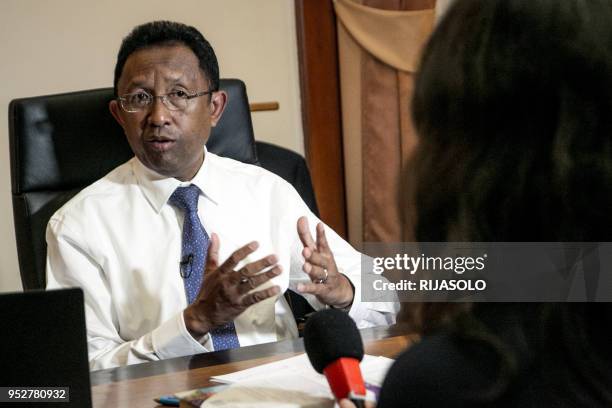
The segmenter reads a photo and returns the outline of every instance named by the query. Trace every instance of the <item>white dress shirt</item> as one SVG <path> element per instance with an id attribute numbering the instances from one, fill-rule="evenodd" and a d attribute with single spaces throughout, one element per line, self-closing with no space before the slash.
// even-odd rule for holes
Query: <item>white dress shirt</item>
<path id="1" fill-rule="evenodd" d="M 208 234 L 217 233 L 220 240 L 219 258 L 222 263 L 235 250 L 255 239 L 261 246 L 243 262 L 252 262 L 270 254 L 276 254 L 284 271 L 270 282 L 281 287 L 281 293 L 310 278 L 303 271 L 302 245 L 297 234 L 297 219 L 304 214 L 308 217 L 313 237 L 317 220 L 290 184 L 262 168 L 206 153 L 204 162 L 194 179 L 187 183 L 159 175 L 134 158 L 83 190 L 53 215 L 47 227 L 47 288 L 79 286 L 84 290 L 90 369 L 98 369 L 212 351 L 213 347 L 209 334 L 196 341 L 187 331 L 183 318 L 187 300 L 180 269 L 183 214 L 167 202 L 176 187 L 193 183 L 201 189 L 198 210 L 200 219 Z M 283 295 L 252 305 L 234 320 L 236 331 L 241 346 L 245 346 L 297 337 L 295 320 Z M 393 303 L 360 303 L 360 254 L 326 226 L 326 235 L 340 271 L 349 277 L 355 288 L 355 297 L 349 313 L 361 328 L 394 323 L 398 305 Z M 306 299 L 317 309 L 325 307 L 309 294 Z"/>

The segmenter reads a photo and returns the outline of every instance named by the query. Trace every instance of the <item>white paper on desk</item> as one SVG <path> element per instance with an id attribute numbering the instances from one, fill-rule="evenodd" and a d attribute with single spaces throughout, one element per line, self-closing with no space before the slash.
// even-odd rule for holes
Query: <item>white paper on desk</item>
<path id="1" fill-rule="evenodd" d="M 369 357 L 365 355 L 363 360 L 360 364 L 361 371 L 365 382 L 376 386 L 381 387 L 388 371 L 395 360 L 382 356 L 375 357 L 371 356 L 371 358 L 366 361 L 365 357 Z"/>
<path id="2" fill-rule="evenodd" d="M 209 398 L 203 403 L 202 407 L 242 408 L 246 407 L 265 408 L 274 408 L 333 407 L 335 402 L 326 382 L 322 382 L 317 379 L 313 381 L 309 378 L 305 378 L 299 375 L 278 373 L 272 375 L 269 374 L 263 378 L 253 378 L 236 383 Z"/>
<path id="3" fill-rule="evenodd" d="M 211 377 L 212 381 L 230 384 L 241 383 L 245 381 L 274 377 L 279 373 L 289 381 L 298 381 L 297 385 L 301 385 L 302 380 L 306 384 L 316 383 L 329 392 L 329 388 L 327 381 L 323 375 L 317 373 L 312 366 L 306 354 L 304 353 L 296 356 L 225 375 Z M 394 360 L 380 356 L 365 355 L 360 364 L 361 371 L 365 382 L 378 386 L 381 386 L 386 373 L 390 367 Z M 283 384 L 288 383 L 284 380 Z"/>

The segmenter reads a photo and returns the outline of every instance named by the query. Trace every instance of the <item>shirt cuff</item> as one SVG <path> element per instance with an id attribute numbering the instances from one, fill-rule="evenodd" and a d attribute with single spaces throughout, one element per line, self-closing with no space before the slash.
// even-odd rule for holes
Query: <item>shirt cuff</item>
<path id="1" fill-rule="evenodd" d="M 354 280 L 350 276 L 346 275 L 354 288 L 354 295 L 353 302 L 348 311 L 349 316 L 356 322 L 358 328 L 366 328 L 387 325 L 395 324 L 395 318 L 399 310 L 399 302 L 362 302 L 361 283 L 360 277 Z"/>
<path id="2" fill-rule="evenodd" d="M 353 305 L 356 296 L 356 292 L 355 285 L 354 285 L 349 277 L 343 273 L 341 273 L 347 280 L 351 286 L 352 291 L 353 295 L 353 298 L 351 302 L 348 306 L 342 308 L 333 306 L 334 305 L 330 305 L 330 308 L 342 311 L 348 313 L 351 309 Z"/>
<path id="3" fill-rule="evenodd" d="M 192 337 L 188 331 L 185 324 L 182 311 L 174 317 L 163 323 L 152 332 L 152 337 L 153 349 L 160 359 L 165 359 L 208 352 L 212 351 L 212 347 L 207 347 L 210 343 L 210 335 L 206 335 L 199 341 Z"/>

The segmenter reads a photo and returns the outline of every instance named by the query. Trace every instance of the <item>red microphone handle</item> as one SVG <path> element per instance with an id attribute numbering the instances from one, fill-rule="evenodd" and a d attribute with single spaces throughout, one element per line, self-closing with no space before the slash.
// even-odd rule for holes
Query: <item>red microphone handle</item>
<path id="1" fill-rule="evenodd" d="M 348 398 L 350 393 L 360 396 L 366 396 L 366 391 L 364 382 L 359 365 L 359 360 L 354 358 L 342 357 L 330 364 L 323 370 L 332 391 L 337 400 Z"/>

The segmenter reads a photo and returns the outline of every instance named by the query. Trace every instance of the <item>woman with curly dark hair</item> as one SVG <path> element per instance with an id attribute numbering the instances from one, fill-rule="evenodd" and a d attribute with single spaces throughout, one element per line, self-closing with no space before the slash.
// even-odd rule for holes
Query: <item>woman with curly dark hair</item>
<path id="1" fill-rule="evenodd" d="M 421 242 L 607 242 L 612 235 L 612 0 L 456 0 L 435 30 L 425 50 L 415 86 L 412 116 L 421 141 L 416 158 L 417 239 Z M 419 310 L 419 321 L 425 324 L 423 339 L 400 356 L 386 377 L 378 407 L 612 407 L 612 307 L 606 303 L 475 303 L 471 305 L 424 304 Z"/>

